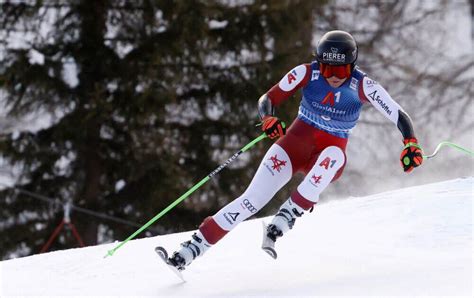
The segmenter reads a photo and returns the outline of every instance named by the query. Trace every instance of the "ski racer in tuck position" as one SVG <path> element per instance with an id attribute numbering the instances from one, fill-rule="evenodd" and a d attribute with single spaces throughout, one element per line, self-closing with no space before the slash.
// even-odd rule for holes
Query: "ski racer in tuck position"
<path id="1" fill-rule="evenodd" d="M 422 151 L 415 136 L 411 120 L 405 111 L 396 103 L 382 86 L 368 77 L 355 64 L 359 52 L 355 39 L 347 32 L 337 30 L 325 33 L 318 43 L 315 53 L 316 61 L 295 67 L 258 100 L 258 110 L 262 123 L 262 130 L 272 139 L 279 139 L 270 148 L 264 157 L 246 191 L 215 214 L 205 219 L 190 240 L 182 243 L 180 249 L 167 259 L 167 263 L 181 271 L 196 258 L 202 255 L 242 221 L 253 215 L 263 208 L 282 187 L 298 172 L 302 172 L 306 175 L 303 180 L 282 205 L 270 224 L 265 227 L 262 248 L 275 259 L 277 255 L 274 246 L 277 239 L 282 236 L 294 226 L 295 220 L 317 203 L 322 192 L 329 184 L 340 177 L 346 162 L 345 150 L 348 140 L 350 130 L 356 125 L 363 104 L 370 103 L 387 118 L 396 125 L 402 134 L 404 147 L 401 154 L 401 164 L 405 172 L 409 172 L 423 163 Z M 290 97 L 299 89 L 302 89 L 302 97 L 297 117 L 287 131 L 281 121 L 274 113 L 274 108 Z"/>

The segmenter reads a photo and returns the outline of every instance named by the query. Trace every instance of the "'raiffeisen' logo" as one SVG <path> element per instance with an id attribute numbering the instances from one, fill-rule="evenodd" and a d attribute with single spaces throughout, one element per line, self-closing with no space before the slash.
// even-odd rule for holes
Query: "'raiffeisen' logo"
<path id="1" fill-rule="evenodd" d="M 393 114 L 392 113 L 392 112 L 387 104 L 381 99 L 379 95 L 377 95 L 377 90 L 376 90 L 371 93 L 368 94 L 369 97 L 374 101 L 380 105 L 385 112 L 389 115 Z"/>
<path id="2" fill-rule="evenodd" d="M 310 180 L 309 180 L 312 185 L 316 187 L 318 187 L 318 183 L 319 184 L 321 183 L 322 175 L 317 176 L 314 174 L 313 174 Z"/>
<path id="3" fill-rule="evenodd" d="M 281 160 L 278 159 L 276 153 L 275 156 L 270 157 L 270 159 L 273 163 L 272 169 L 278 171 L 276 172 L 280 172 L 283 166 L 284 167 L 286 165 L 287 161 Z"/>
<path id="4" fill-rule="evenodd" d="M 266 163 L 268 162 L 264 162 L 265 167 L 269 170 L 272 176 L 276 175 L 275 174 L 275 170 L 279 174 L 282 169 L 282 168 L 286 166 L 287 162 L 288 161 L 278 159 L 277 154 L 273 155 L 275 156 L 271 156 L 268 160 L 269 160 L 273 163 L 272 164 L 271 166 Z"/>

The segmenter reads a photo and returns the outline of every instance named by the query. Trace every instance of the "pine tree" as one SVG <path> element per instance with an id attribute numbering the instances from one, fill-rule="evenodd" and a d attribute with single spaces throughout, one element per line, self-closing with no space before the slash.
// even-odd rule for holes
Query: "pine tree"
<path id="1" fill-rule="evenodd" d="M 319 5 L 313 1 L 256 1 L 250 4 L 221 1 L 168 1 L 164 0 L 118 1 L 37 1 L 7 1 L 2 4 L 0 18 L 1 32 L 5 37 L 0 64 L 0 86 L 6 96 L 10 114 L 19 117 L 41 110 L 57 115 L 51 126 L 39 130 L 15 132 L 0 135 L 0 156 L 22 172 L 15 187 L 56 199 L 61 205 L 70 202 L 77 206 L 136 222 L 144 223 L 258 134 L 256 100 L 294 66 L 310 60 L 314 8 Z M 62 218 L 62 208 L 43 202 L 10 187 L 1 191 L 0 218 L 3 245 L 1 255 L 5 258 L 36 253 Z M 154 225 L 165 232 L 196 228 L 200 221 L 240 194 L 246 188 L 265 149 L 269 145 L 267 141 L 224 172 Z M 136 229 L 73 212 L 72 219 L 87 245 L 125 237 Z M 288 103 L 279 115 L 288 121 L 295 111 L 298 101 Z M 51 249 L 57 249 L 74 246 L 72 237 L 62 237 Z M 13 48 L 12 40 L 20 32 L 26 43 Z"/>

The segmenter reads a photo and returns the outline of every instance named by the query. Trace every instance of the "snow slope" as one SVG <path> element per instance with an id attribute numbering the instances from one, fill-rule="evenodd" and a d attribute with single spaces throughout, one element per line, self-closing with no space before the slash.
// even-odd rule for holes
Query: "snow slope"
<path id="1" fill-rule="evenodd" d="M 317 206 L 314 212 L 299 219 L 294 229 L 278 242 L 279 259 L 275 261 L 259 249 L 261 238 L 261 219 L 244 222 L 200 259 L 196 260 L 185 272 L 186 283 L 181 283 L 158 259 L 153 247 L 160 244 L 172 249 L 189 238 L 190 232 L 131 241 L 117 251 L 113 257 L 102 258 L 115 244 L 62 251 L 0 262 L 0 296 L 35 295 L 61 296 L 80 295 L 98 295 L 171 296 L 186 295 L 199 297 L 212 296 L 337 295 L 472 295 L 473 274 L 472 223 L 474 177 L 396 190 L 370 196 L 330 202 Z"/>

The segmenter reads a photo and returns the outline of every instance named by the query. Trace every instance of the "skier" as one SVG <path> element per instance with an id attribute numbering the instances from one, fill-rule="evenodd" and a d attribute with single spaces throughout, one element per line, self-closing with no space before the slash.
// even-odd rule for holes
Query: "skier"
<path id="1" fill-rule="evenodd" d="M 340 177 L 346 162 L 345 150 L 350 131 L 356 124 L 363 104 L 369 103 L 396 125 L 402 134 L 404 147 L 401 154 L 401 164 L 405 172 L 409 172 L 423 163 L 422 152 L 415 136 L 411 120 L 408 115 L 390 96 L 380 84 L 366 76 L 355 64 L 358 54 L 358 49 L 355 39 L 347 32 L 336 30 L 325 33 L 318 43 L 315 53 L 316 61 L 295 67 L 258 100 L 258 112 L 262 122 L 262 130 L 272 139 L 278 139 L 267 152 L 249 186 L 242 195 L 224 207 L 214 215 L 206 218 L 191 239 L 181 244 L 181 248 L 168 258 L 168 264 L 181 271 L 196 258 L 202 255 L 237 225 L 263 208 L 280 189 L 299 171 L 307 175 L 282 205 L 265 231 L 262 248 L 275 259 L 277 255 L 274 246 L 277 239 L 282 236 L 294 226 L 295 220 L 317 203 L 322 192 L 329 184 Z M 302 97 L 297 117 L 287 131 L 279 118 L 273 113 L 276 107 L 295 93 L 298 89 L 302 89 Z"/>

